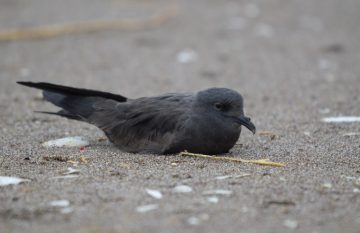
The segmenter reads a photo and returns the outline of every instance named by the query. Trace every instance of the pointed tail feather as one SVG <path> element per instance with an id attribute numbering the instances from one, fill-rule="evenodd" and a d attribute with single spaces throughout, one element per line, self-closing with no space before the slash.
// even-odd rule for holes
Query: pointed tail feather
<path id="1" fill-rule="evenodd" d="M 56 113 L 52 113 L 46 112 L 48 114 L 59 115 L 71 119 L 87 121 L 88 118 L 93 114 L 96 109 L 94 107 L 96 103 L 102 103 L 111 102 L 115 106 L 119 102 L 126 102 L 127 98 L 122 96 L 104 92 L 63 86 L 47 83 L 20 82 L 18 82 L 19 84 L 30 87 L 37 88 L 43 90 L 43 95 L 46 100 L 63 109 L 63 110 Z"/>
<path id="2" fill-rule="evenodd" d="M 42 82 L 35 83 L 33 82 L 25 82 L 19 81 L 18 84 L 30 87 L 36 88 L 47 91 L 61 94 L 77 96 L 96 97 L 103 97 L 103 98 L 115 100 L 121 102 L 126 102 L 127 98 L 123 96 L 110 93 L 106 92 L 92 90 L 86 89 L 76 88 L 65 86 L 54 84 Z"/>

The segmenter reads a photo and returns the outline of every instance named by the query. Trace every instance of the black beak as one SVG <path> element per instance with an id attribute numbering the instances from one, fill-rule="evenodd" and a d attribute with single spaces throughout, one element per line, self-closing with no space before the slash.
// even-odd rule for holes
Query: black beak
<path id="1" fill-rule="evenodd" d="M 252 123 L 250 118 L 245 116 L 243 116 L 236 118 L 236 119 L 239 124 L 244 126 L 250 130 L 254 135 L 256 132 L 256 128 L 254 124 Z"/>

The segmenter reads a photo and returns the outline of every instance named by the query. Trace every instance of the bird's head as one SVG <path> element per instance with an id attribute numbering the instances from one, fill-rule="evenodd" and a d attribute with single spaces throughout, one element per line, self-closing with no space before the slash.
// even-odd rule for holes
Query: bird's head
<path id="1" fill-rule="evenodd" d="M 203 111 L 210 112 L 216 116 L 224 118 L 224 120 L 230 121 L 234 123 L 239 126 L 243 125 L 244 126 L 254 133 L 256 132 L 256 126 L 252 123 L 250 118 L 244 115 L 243 106 L 243 99 L 241 95 L 237 92 L 233 90 L 225 88 L 211 88 L 203 91 L 198 92 L 196 96 L 196 106 L 202 109 Z"/>

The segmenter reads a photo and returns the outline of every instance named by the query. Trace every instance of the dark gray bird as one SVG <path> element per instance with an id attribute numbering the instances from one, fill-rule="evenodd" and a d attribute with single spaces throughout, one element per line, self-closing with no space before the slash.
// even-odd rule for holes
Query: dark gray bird
<path id="1" fill-rule="evenodd" d="M 176 93 L 166 94 L 154 97 L 146 97 L 135 99 L 129 99 L 123 96 L 105 92 L 62 86 L 48 83 L 18 82 L 19 84 L 44 90 L 43 95 L 46 100 L 61 108 L 59 112 L 54 113 L 48 112 L 43 113 L 53 114 L 72 119 L 83 121 L 94 125 L 103 130 L 109 140 L 122 150 L 127 152 L 165 154 L 177 153 L 186 150 L 193 153 L 214 154 L 226 153 L 232 148 L 239 138 L 242 124 L 255 134 L 256 128 L 249 118 L 244 116 L 242 96 L 236 91 L 225 88 L 211 88 L 192 94 L 182 94 Z"/>

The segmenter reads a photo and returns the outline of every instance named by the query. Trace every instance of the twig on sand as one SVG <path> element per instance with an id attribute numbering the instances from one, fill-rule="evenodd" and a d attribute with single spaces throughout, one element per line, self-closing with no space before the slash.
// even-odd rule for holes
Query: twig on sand
<path id="1" fill-rule="evenodd" d="M 28 40 L 31 39 L 45 39 L 64 35 L 68 34 L 83 33 L 87 33 L 108 30 L 134 30 L 149 29 L 157 27 L 169 20 L 177 15 L 177 8 L 174 6 L 164 8 L 157 13 L 146 19 L 127 19 L 105 20 L 97 20 L 59 24 L 48 25 L 26 28 L 16 28 L 4 30 L 0 31 L 0 41 Z"/>
<path id="2" fill-rule="evenodd" d="M 282 167 L 286 166 L 284 165 L 286 164 L 282 163 L 273 162 L 268 159 L 251 160 L 247 160 L 238 158 L 230 157 L 218 156 L 214 156 L 202 154 L 190 153 L 186 151 L 182 152 L 181 151 L 180 155 L 185 156 L 195 157 L 200 158 L 205 158 L 215 160 L 231 161 L 234 162 L 248 163 L 266 166 Z"/>

